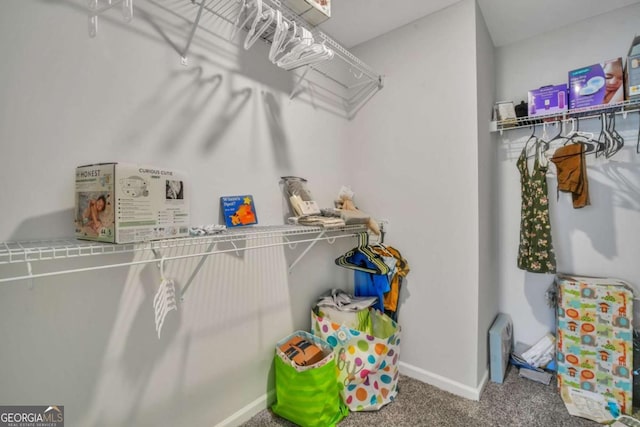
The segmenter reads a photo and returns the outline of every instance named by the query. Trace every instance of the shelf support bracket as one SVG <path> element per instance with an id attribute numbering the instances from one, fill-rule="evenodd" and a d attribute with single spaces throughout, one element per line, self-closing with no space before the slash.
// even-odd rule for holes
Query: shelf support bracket
<path id="1" fill-rule="evenodd" d="M 122 3 L 123 7 L 122 9 L 123 17 L 126 22 L 130 22 L 133 17 L 133 0 L 108 0 L 108 4 L 100 8 L 98 4 L 99 0 L 89 0 L 89 37 L 96 37 L 98 29 L 98 16 L 104 12 Z"/>
<path id="2" fill-rule="evenodd" d="M 312 241 L 298 257 L 289 267 L 289 273 L 290 275 L 292 271 L 295 266 L 311 249 L 325 234 L 327 230 L 322 230 L 320 234 Z"/>
<path id="3" fill-rule="evenodd" d="M 160 262 L 162 258 L 162 255 L 158 249 L 154 248 L 151 249 L 153 253 L 155 258 L 158 262 L 157 263 L 157 267 L 160 268 L 161 266 Z"/>
<path id="4" fill-rule="evenodd" d="M 192 273 L 182 289 L 180 293 L 180 298 L 181 302 L 184 301 L 184 297 L 188 289 L 199 272 L 207 258 L 209 257 L 215 246 L 217 242 L 213 240 L 210 244 L 205 252 L 210 255 L 203 255 Z M 236 250 L 237 252 L 237 247 Z"/>
<path id="5" fill-rule="evenodd" d="M 303 73 L 302 73 L 294 86 L 289 98 L 292 99 L 296 96 L 308 72 L 311 68 L 311 66 L 306 66 L 306 67 Z"/>
<path id="6" fill-rule="evenodd" d="M 181 54 L 181 64 L 187 67 L 188 63 L 187 54 L 200 21 L 202 13 L 206 0 L 201 0 L 197 15 L 189 34 L 189 35 L 184 48 Z"/>
<path id="7" fill-rule="evenodd" d="M 233 240 L 232 239 L 229 243 L 234 247 L 236 256 L 240 257 L 240 251 L 237 246 Z"/>

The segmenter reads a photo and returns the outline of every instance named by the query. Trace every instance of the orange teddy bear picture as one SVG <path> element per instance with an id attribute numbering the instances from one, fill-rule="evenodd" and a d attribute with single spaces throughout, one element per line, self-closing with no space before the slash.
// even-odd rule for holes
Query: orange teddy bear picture
<path id="1" fill-rule="evenodd" d="M 239 196 L 221 197 L 221 205 L 227 227 L 232 227 L 250 225 L 259 223 L 258 222 L 254 204 L 253 197 L 249 195 Z"/>
<path id="2" fill-rule="evenodd" d="M 252 224 L 256 223 L 256 217 L 254 213 L 250 204 L 242 204 L 233 215 L 230 216 L 233 225 L 238 225 L 240 224 L 245 225 Z"/>

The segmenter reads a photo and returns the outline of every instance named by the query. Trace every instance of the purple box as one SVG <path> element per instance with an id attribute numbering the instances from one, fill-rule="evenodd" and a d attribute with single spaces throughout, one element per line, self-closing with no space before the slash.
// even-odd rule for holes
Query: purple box
<path id="1" fill-rule="evenodd" d="M 559 113 L 567 110 L 567 86 L 564 84 L 560 85 L 552 85 L 540 87 L 539 89 L 535 89 L 528 92 L 528 100 L 529 116 L 536 116 Z"/>
<path id="2" fill-rule="evenodd" d="M 624 101 L 624 84 L 622 61 L 622 57 L 570 71 L 568 75 L 569 79 L 569 109 L 578 109 L 602 105 L 613 104 Z"/>

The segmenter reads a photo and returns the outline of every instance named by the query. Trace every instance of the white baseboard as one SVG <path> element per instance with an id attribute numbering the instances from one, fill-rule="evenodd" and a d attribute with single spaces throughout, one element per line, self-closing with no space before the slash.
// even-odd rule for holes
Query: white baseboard
<path id="1" fill-rule="evenodd" d="M 263 410 L 268 408 L 275 400 L 275 389 L 263 395 L 245 406 L 233 414 L 214 426 L 215 427 L 237 427 L 248 421 L 253 417 Z"/>
<path id="2" fill-rule="evenodd" d="M 488 369 L 486 369 L 479 385 L 474 388 L 434 373 L 425 370 L 403 362 L 399 362 L 400 373 L 407 376 L 434 386 L 459 396 L 472 400 L 478 401 L 482 392 L 488 381 Z"/>

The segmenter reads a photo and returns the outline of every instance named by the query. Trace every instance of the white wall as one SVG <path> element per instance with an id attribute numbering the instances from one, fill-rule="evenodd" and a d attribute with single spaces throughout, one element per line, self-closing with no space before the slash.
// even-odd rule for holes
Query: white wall
<path id="1" fill-rule="evenodd" d="M 1 2 L 0 8 L 0 134 L 1 212 L 0 241 L 70 236 L 73 232 L 72 215 L 75 166 L 86 163 L 119 160 L 187 170 L 189 178 L 193 225 L 219 222 L 219 196 L 253 193 L 261 224 L 282 224 L 283 216 L 279 177 L 290 173 L 307 177 L 313 194 L 324 205 L 330 205 L 341 184 L 347 184 L 349 159 L 343 154 L 348 121 L 305 99 L 288 100 L 295 78 L 268 63 L 264 45 L 246 52 L 224 38 L 231 29 L 208 15 L 202 20 L 212 31 L 198 30 L 185 68 L 172 44 L 183 47 L 189 27 L 183 16 L 193 20 L 197 8 L 189 2 L 136 2 L 135 21 L 125 25 L 116 9 L 100 19 L 98 37 L 88 38 L 85 0 Z M 33 290 L 24 281 L 0 285 L 0 401 L 4 404 L 64 404 L 68 425 L 216 425 L 272 389 L 271 365 L 274 342 L 296 329 L 308 329 L 310 303 L 326 288 L 350 283 L 349 271 L 335 266 L 332 259 L 354 245 L 352 239 L 331 245 L 320 242 L 289 276 L 286 268 L 303 247 L 247 251 L 239 257 L 225 254 L 209 258 L 177 312 L 169 315 L 160 342 L 155 336 L 152 301 L 159 279 L 156 266 L 108 270 L 36 280 Z M 183 286 L 199 259 L 168 263 L 169 275 Z M 116 257 L 121 262 L 151 257 L 151 253 Z M 100 264 L 100 259 L 82 260 L 80 265 Z M 51 267 L 41 263 L 33 265 L 37 273 Z M 26 273 L 24 264 L 13 270 Z"/>
<path id="2" fill-rule="evenodd" d="M 474 1 L 467 0 L 358 46 L 353 50 L 373 67 L 385 75 L 385 87 L 356 117 L 350 130 L 352 169 L 356 174 L 356 201 L 363 208 L 390 220 L 388 243 L 400 249 L 410 264 L 411 271 L 401 296 L 400 322 L 403 326 L 402 361 L 413 375 L 461 393 L 474 390 L 477 385 L 478 313 L 478 151 L 475 6 Z"/>
<path id="3" fill-rule="evenodd" d="M 489 362 L 488 331 L 498 311 L 499 301 L 499 290 L 497 278 L 497 234 L 498 230 L 497 215 L 496 167 L 497 163 L 495 140 L 489 130 L 489 120 L 495 95 L 494 47 L 482 14 L 480 9 L 476 4 L 476 35 L 477 87 L 477 117 L 478 189 L 479 241 L 478 253 L 479 265 L 478 292 L 477 291 L 478 317 L 477 384 L 481 383 Z"/>
<path id="4" fill-rule="evenodd" d="M 632 282 L 636 287 L 640 286 L 640 268 L 637 258 L 640 223 L 640 157 L 634 153 L 639 118 L 636 112 L 624 120 L 618 115 L 617 127 L 627 139 L 627 146 L 610 160 L 588 157 L 588 175 L 592 205 L 581 210 L 571 208 L 570 195 L 562 194 L 558 203 L 554 195 L 557 183 L 553 166 L 548 177 L 553 241 L 558 261 L 558 271 L 589 275 L 616 277 Z M 640 6 L 633 5 L 527 40 L 496 49 L 497 99 L 518 101 L 526 98 L 528 90 L 544 85 L 566 82 L 569 70 L 626 54 L 633 36 L 637 33 L 640 20 Z M 520 184 L 515 162 L 531 130 L 524 129 L 505 132 L 498 140 L 499 160 L 499 191 L 500 249 L 499 256 L 500 310 L 513 316 L 515 339 L 533 345 L 547 330 L 554 330 L 553 311 L 545 305 L 544 294 L 554 276 L 526 273 L 516 268 L 520 220 Z M 581 130 L 600 131 L 598 119 L 580 123 Z"/>

